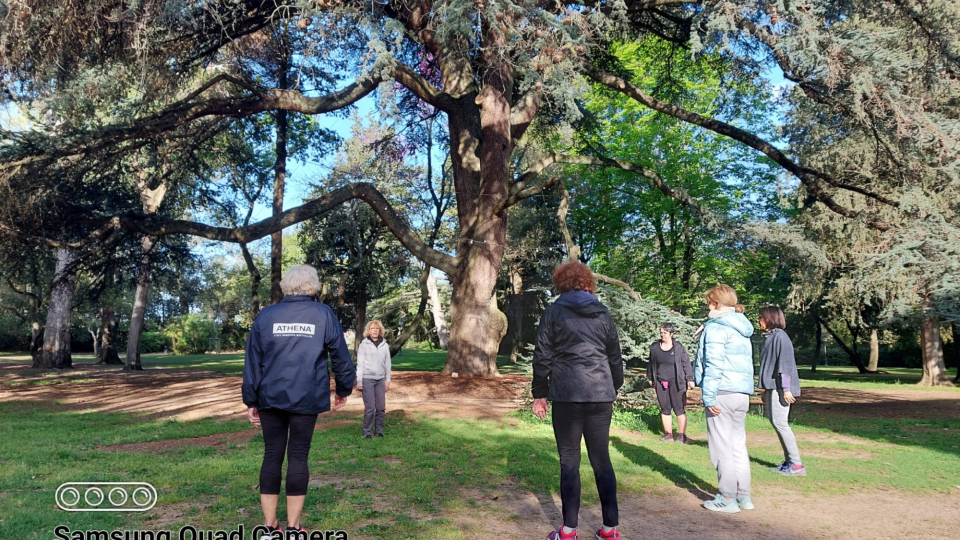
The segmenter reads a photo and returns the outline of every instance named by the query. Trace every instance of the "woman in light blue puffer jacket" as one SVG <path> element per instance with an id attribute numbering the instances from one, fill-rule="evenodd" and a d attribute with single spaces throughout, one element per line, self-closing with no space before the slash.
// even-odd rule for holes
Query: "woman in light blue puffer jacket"
<path id="1" fill-rule="evenodd" d="M 750 468 L 746 445 L 745 420 L 749 405 L 749 398 L 754 392 L 754 373 L 751 340 L 754 328 L 743 314 L 743 306 L 738 304 L 736 292 L 728 285 L 718 285 L 707 292 L 706 297 L 710 311 L 707 321 L 699 333 L 699 344 L 694 370 L 695 383 L 701 387 L 706 415 L 710 458 L 718 473 L 719 493 L 715 499 L 703 503 L 706 509 L 725 513 L 735 513 L 753 508 L 750 496 Z"/>

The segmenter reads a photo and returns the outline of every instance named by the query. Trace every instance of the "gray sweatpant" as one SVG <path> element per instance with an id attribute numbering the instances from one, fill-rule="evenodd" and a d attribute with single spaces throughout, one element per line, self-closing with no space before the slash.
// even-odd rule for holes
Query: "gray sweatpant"
<path id="1" fill-rule="evenodd" d="M 713 415 L 706 409 L 706 419 L 708 435 L 708 448 L 711 461 L 718 474 L 719 491 L 724 497 L 731 498 L 750 494 L 751 471 L 746 444 L 745 419 L 749 406 L 749 395 L 738 393 L 733 394 L 718 394 L 717 405 L 721 410 L 721 415 Z"/>
<path id="2" fill-rule="evenodd" d="M 362 395 L 364 406 L 363 435 L 370 435 L 383 433 L 385 408 L 385 379 L 362 379 Z"/>
<path id="3" fill-rule="evenodd" d="M 795 436 L 789 425 L 788 420 L 790 409 L 790 405 L 783 401 L 783 398 L 778 389 L 767 389 L 764 396 L 766 415 L 770 420 L 778 435 L 784 453 L 785 461 L 795 464 L 802 464 L 801 459 L 797 445 Z"/>

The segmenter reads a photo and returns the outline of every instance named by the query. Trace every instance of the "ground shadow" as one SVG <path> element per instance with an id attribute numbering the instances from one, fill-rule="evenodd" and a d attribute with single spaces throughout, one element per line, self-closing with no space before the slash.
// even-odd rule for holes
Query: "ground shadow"
<path id="1" fill-rule="evenodd" d="M 642 446 L 629 443 L 619 437 L 611 437 L 611 441 L 614 447 L 635 464 L 642 467 L 648 467 L 663 475 L 680 488 L 684 489 L 703 501 L 711 499 L 715 496 L 715 486 L 709 485 L 704 482 L 696 475 L 685 469 L 670 462 L 660 455 Z"/>

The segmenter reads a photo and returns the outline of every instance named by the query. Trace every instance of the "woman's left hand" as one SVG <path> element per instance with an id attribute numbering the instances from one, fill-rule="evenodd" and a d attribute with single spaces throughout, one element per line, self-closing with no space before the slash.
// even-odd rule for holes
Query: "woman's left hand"
<path id="1" fill-rule="evenodd" d="M 257 408 L 252 407 L 248 409 L 247 416 L 248 418 L 254 426 L 260 426 L 261 422 L 260 421 L 259 413 Z"/>
<path id="2" fill-rule="evenodd" d="M 695 387 L 695 383 L 692 381 L 687 381 L 687 387 L 689 390 L 693 390 Z"/>
<path id="3" fill-rule="evenodd" d="M 793 393 L 789 391 L 785 391 L 783 394 L 783 398 L 786 403 L 788 404 L 792 404 L 796 402 L 796 398 L 791 394 Z"/>
<path id="4" fill-rule="evenodd" d="M 532 411 L 537 417 L 541 419 L 545 419 L 549 411 L 549 406 L 546 398 L 539 398 L 534 400 Z"/>
<path id="5" fill-rule="evenodd" d="M 391 391 L 390 390 L 391 385 L 390 381 L 387 381 L 385 384 L 385 392 Z"/>
<path id="6" fill-rule="evenodd" d="M 708 406 L 710 407 L 706 407 L 706 408 L 711 414 L 715 416 L 719 416 L 722 412 L 720 407 L 718 406 Z"/>

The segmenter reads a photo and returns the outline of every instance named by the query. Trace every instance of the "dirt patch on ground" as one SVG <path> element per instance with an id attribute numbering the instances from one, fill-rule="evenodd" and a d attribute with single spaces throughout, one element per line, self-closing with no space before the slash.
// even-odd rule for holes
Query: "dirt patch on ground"
<path id="1" fill-rule="evenodd" d="M 245 414 L 246 409 L 240 399 L 241 377 L 220 375 L 198 370 L 146 370 L 138 372 L 125 372 L 90 364 L 79 364 L 73 369 L 53 374 L 27 369 L 0 368 L 0 402 L 10 401 L 55 403 L 67 408 L 88 412 L 120 412 L 146 414 L 159 418 L 173 418 L 181 420 L 215 417 L 237 417 Z M 387 395 L 387 410 L 394 415 L 416 412 L 441 417 L 498 418 L 521 407 L 528 378 L 516 375 L 491 378 L 451 377 L 436 373 L 414 372 L 395 372 L 392 378 L 391 390 Z M 355 412 L 363 409 L 361 394 L 355 391 L 344 410 Z M 319 423 L 335 421 L 338 414 L 321 415 Z"/>
<path id="2" fill-rule="evenodd" d="M 798 406 L 821 415 L 841 414 L 849 417 L 898 419 L 899 418 L 938 418 L 960 416 L 960 392 L 949 391 L 899 390 L 861 390 L 815 387 L 804 387 L 802 391 L 801 401 Z"/>
<path id="3" fill-rule="evenodd" d="M 118 452 L 161 453 L 188 447 L 210 447 L 214 448 L 223 447 L 236 443 L 249 441 L 254 436 L 261 432 L 258 430 L 247 430 L 238 432 L 217 434 L 206 436 L 175 439 L 170 439 L 139 443 L 118 444 L 98 447 L 99 450 Z"/>
<path id="4" fill-rule="evenodd" d="M 960 511 L 960 498 L 936 495 L 924 496 L 893 492 L 876 492 L 828 497 L 808 497 L 785 490 L 766 490 L 754 494 L 756 509 L 732 515 L 721 515 L 701 508 L 702 501 L 680 488 L 676 488 L 667 493 L 624 497 L 619 502 L 620 530 L 624 538 L 693 538 L 709 540 L 794 540 L 860 538 L 895 539 L 939 539 L 955 537 L 955 527 L 949 517 Z M 559 496 L 538 495 L 508 483 L 498 489 L 471 493 L 480 511 L 448 516 L 464 528 L 484 537 L 524 540 L 545 538 L 549 531 L 559 526 L 562 520 Z M 581 538 L 589 537 L 602 525 L 599 504 L 581 505 L 579 527 Z M 584 491 L 594 489 L 585 483 Z"/>

